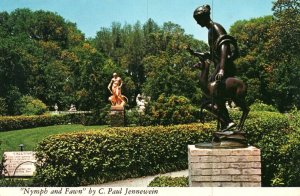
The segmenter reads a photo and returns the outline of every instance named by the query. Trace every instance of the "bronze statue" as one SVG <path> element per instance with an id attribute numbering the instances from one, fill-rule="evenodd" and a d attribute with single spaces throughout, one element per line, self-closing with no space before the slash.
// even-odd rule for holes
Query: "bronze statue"
<path id="1" fill-rule="evenodd" d="M 110 82 L 108 86 L 109 91 L 111 92 L 112 96 L 109 97 L 109 99 L 111 102 L 112 106 L 120 106 L 124 107 L 124 106 L 126 103 L 127 98 L 123 95 L 122 95 L 121 91 L 122 83 L 123 85 L 122 80 L 117 74 L 118 73 L 113 73 L 113 77 Z"/>
<path id="2" fill-rule="evenodd" d="M 247 88 L 245 84 L 240 80 L 234 77 L 236 70 L 234 61 L 238 56 L 238 49 L 236 40 L 232 36 L 228 35 L 223 27 L 219 24 L 212 21 L 210 17 L 210 5 L 204 5 L 197 8 L 194 12 L 194 18 L 201 27 L 206 27 L 208 30 L 208 41 L 210 48 L 210 52 L 200 53 L 195 51 L 190 48 L 187 49 L 191 54 L 198 57 L 201 61 L 195 65 L 201 69 L 200 80 L 201 88 L 206 96 L 205 103 L 201 106 L 215 115 L 221 123 L 221 130 L 220 134 L 229 135 L 241 132 L 246 118 L 249 112 L 249 108 L 245 100 Z M 226 101 L 233 101 L 236 105 L 240 107 L 243 112 L 242 116 L 236 130 L 233 132 L 226 132 L 236 126 L 230 117 L 226 105 Z M 209 77 L 209 65 L 211 60 L 215 64 L 215 70 Z"/>

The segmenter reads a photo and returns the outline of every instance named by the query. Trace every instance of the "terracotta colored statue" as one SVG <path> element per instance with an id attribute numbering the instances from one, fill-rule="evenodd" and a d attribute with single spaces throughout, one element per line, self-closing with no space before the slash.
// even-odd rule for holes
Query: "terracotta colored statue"
<path id="1" fill-rule="evenodd" d="M 108 86 L 109 91 L 111 92 L 112 96 L 109 97 L 110 102 L 111 100 L 112 106 L 124 106 L 126 103 L 127 98 L 123 95 L 122 95 L 121 91 L 122 83 L 122 79 L 116 74 L 118 73 L 113 73 L 113 77 L 110 82 Z"/>

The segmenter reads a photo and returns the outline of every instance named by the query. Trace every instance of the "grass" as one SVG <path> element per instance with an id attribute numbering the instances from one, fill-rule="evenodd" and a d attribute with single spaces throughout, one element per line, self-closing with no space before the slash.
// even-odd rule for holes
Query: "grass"
<path id="1" fill-rule="evenodd" d="M 108 126 L 104 125 L 106 126 L 86 126 L 74 124 L 72 125 L 61 125 L 42 127 L 35 128 L 29 129 L 16 130 L 4 132 L 0 132 L 0 143 L 1 141 L 0 150 L 0 160 L 2 156 L 4 151 L 19 151 L 20 149 L 19 145 L 24 143 L 24 150 L 27 151 L 33 151 L 38 143 L 48 136 L 56 134 L 75 132 L 84 131 L 90 129 L 102 129 Z"/>

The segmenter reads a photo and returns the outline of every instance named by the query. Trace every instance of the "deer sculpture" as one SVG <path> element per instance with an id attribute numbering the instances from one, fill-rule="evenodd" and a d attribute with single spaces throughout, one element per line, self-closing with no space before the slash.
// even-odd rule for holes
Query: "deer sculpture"
<path id="1" fill-rule="evenodd" d="M 241 132 L 243 128 L 246 119 L 250 110 L 247 103 L 246 104 L 245 98 L 247 91 L 247 87 L 244 82 L 234 77 L 230 77 L 226 78 L 218 84 L 215 82 L 209 82 L 209 71 L 210 63 L 206 60 L 202 60 L 200 59 L 199 63 L 194 66 L 197 67 L 201 70 L 199 77 L 200 87 L 203 92 L 205 96 L 209 101 L 202 105 L 202 109 L 204 108 L 216 115 L 218 119 L 222 123 L 220 116 L 223 114 L 218 113 L 218 107 L 225 107 L 225 101 L 233 101 L 236 105 L 236 106 L 240 107 L 242 111 L 242 115 L 238 124 L 235 132 Z M 221 131 L 226 131 L 225 129 Z"/>

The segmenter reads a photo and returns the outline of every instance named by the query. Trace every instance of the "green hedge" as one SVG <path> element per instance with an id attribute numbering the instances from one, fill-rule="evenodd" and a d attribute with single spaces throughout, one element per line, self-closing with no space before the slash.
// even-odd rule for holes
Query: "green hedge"
<path id="1" fill-rule="evenodd" d="M 62 124 L 65 120 L 65 116 L 61 116 L 57 115 L 56 116 L 44 115 L 39 115 L 37 116 L 6 116 L 0 117 L 0 131 L 5 131 L 21 129 L 30 128 L 41 126 L 47 126 L 57 124 Z"/>
<path id="2" fill-rule="evenodd" d="M 42 182 L 37 185 L 64 186 L 76 186 L 141 176 L 162 173 L 187 168 L 187 145 L 211 140 L 212 133 L 215 129 L 215 123 L 207 123 L 205 124 L 198 124 L 167 126 L 132 127 L 128 128 L 110 128 L 103 131 L 93 131 L 78 133 L 58 135 L 49 137 L 40 143 L 37 149 L 37 154 L 39 161 L 44 160 L 43 164 L 38 167 L 34 182 Z M 294 173 L 298 170 L 300 157 L 299 148 L 299 141 L 296 137 L 291 135 L 298 133 L 289 125 L 288 116 L 279 113 L 269 112 L 251 112 L 246 122 L 245 127 L 247 134 L 248 143 L 261 149 L 262 157 L 262 182 L 263 186 L 291 186 L 300 185 L 299 180 L 291 182 L 289 179 L 299 179 L 299 173 Z M 240 117 L 240 112 L 233 112 L 233 119 Z M 289 172 L 282 172 L 287 168 Z M 286 155 L 290 155 L 287 159 Z"/>
<path id="3" fill-rule="evenodd" d="M 23 116 L 0 116 L 0 131 L 5 131 L 23 129 L 30 128 L 47 126 L 61 124 L 66 124 L 70 123 L 79 124 L 90 124 L 90 119 L 91 114 L 79 114 L 73 113 L 75 114 L 54 115 L 45 115 Z"/>
<path id="4" fill-rule="evenodd" d="M 279 152 L 279 156 L 280 160 L 277 162 L 281 163 L 279 164 L 273 179 L 272 180 L 272 184 L 275 186 L 288 186 L 299 187 L 300 185 L 300 132 L 298 129 L 297 131 L 289 135 L 288 134 L 288 139 L 286 143 L 280 147 Z"/>
<path id="5" fill-rule="evenodd" d="M 187 187 L 189 186 L 188 177 L 176 177 L 164 176 L 160 176 L 155 178 L 149 183 L 148 187 Z"/>
<path id="6" fill-rule="evenodd" d="M 252 112 L 246 122 L 245 130 L 247 130 L 247 134 L 248 142 L 253 145 L 257 147 L 261 150 L 262 166 L 262 186 L 270 186 L 274 185 L 273 180 L 279 171 L 278 170 L 281 164 L 282 164 L 281 159 L 280 148 L 285 145 L 288 139 L 288 135 L 294 132 L 293 128 L 289 124 L 288 118 L 284 115 L 279 113 L 269 112 Z"/>
<path id="7" fill-rule="evenodd" d="M 187 145 L 210 140 L 213 128 L 211 125 L 194 124 L 190 125 L 181 125 L 165 127 L 161 126 L 149 127 L 113 128 L 109 128 L 104 131 L 94 131 L 78 133 L 58 135 L 49 137 L 40 143 L 37 149 L 37 157 L 39 161 L 44 160 L 43 164 L 37 167 L 37 173 L 35 177 L 35 182 L 42 182 L 40 185 L 61 186 L 72 186 L 85 185 L 91 183 L 101 183 L 101 182 L 162 173 L 187 168 Z"/>

